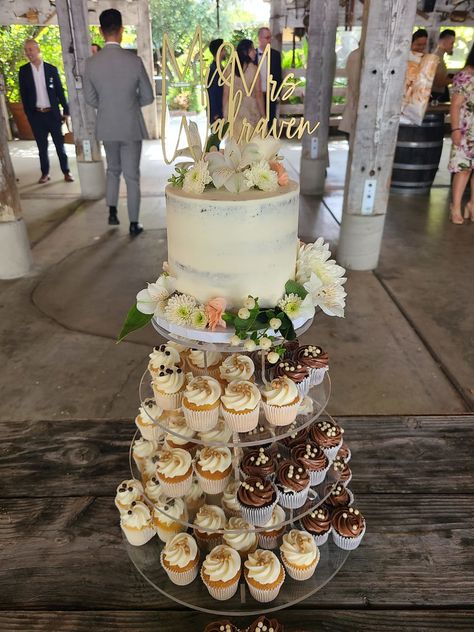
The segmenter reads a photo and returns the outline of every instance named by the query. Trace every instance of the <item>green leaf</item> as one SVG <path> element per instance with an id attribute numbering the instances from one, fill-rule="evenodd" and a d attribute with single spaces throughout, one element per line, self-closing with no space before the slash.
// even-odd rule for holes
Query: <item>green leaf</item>
<path id="1" fill-rule="evenodd" d="M 227 323 L 233 326 L 236 318 L 236 315 L 231 313 L 224 312 L 222 315 L 222 319 Z"/>
<path id="2" fill-rule="evenodd" d="M 285 285 L 285 292 L 288 294 L 295 294 L 303 300 L 305 299 L 308 293 L 306 289 L 300 284 L 292 280 L 288 280 Z"/>
<path id="3" fill-rule="evenodd" d="M 292 322 L 286 314 L 283 314 L 283 318 L 281 318 L 282 324 L 279 330 L 284 339 L 290 341 L 296 339 L 296 334 Z"/>
<path id="4" fill-rule="evenodd" d="M 153 314 L 144 314 L 138 310 L 136 304 L 129 310 L 121 331 L 117 339 L 117 343 L 118 342 L 122 341 L 128 334 L 145 326 L 151 321 Z"/>
<path id="5" fill-rule="evenodd" d="M 208 152 L 212 149 L 211 148 L 215 146 L 215 147 L 219 148 L 220 140 L 218 133 L 214 133 L 209 136 L 209 137 L 207 141 L 205 151 Z M 226 122 L 223 127 L 222 130 L 222 137 L 224 137 L 227 130 L 229 126 L 229 122 Z"/>

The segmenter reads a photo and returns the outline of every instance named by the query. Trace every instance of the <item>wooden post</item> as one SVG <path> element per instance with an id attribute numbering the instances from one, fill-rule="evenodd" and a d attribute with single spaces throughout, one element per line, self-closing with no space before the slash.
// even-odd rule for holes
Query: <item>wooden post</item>
<path id="1" fill-rule="evenodd" d="M 359 97 L 355 127 L 351 139 L 346 175 L 343 215 L 338 253 L 338 261 L 346 267 L 359 270 L 373 269 L 377 266 L 389 193 L 391 174 L 399 123 L 406 69 L 417 4 L 416 0 L 386 0 L 382 3 L 377 0 L 365 0 L 361 47 L 362 64 Z"/>
<path id="2" fill-rule="evenodd" d="M 91 46 L 88 15 L 88 0 L 57 0 L 56 5 L 68 92 L 68 97 L 75 140 L 77 161 L 82 197 L 89 199 L 97 199 L 105 196 L 105 174 L 99 144 L 95 137 L 95 110 L 85 103 L 82 82 L 86 58 L 91 55 Z"/>
<path id="3" fill-rule="evenodd" d="M 281 52 L 282 50 L 282 37 L 283 37 L 281 25 L 281 19 L 283 7 L 282 6 L 282 0 L 271 0 L 270 13 L 269 27 L 272 34 L 272 43 L 271 41 L 272 48 Z"/>
<path id="4" fill-rule="evenodd" d="M 151 138 L 155 139 L 159 138 L 159 128 L 157 114 L 154 74 L 153 47 L 151 25 L 151 19 L 148 0 L 138 0 L 137 50 L 139 56 L 140 56 L 149 75 L 155 97 L 155 102 L 143 108 L 143 114 L 148 131 Z"/>
<path id="5" fill-rule="evenodd" d="M 317 131 L 311 136 L 307 134 L 303 135 L 300 177 L 300 187 L 303 194 L 321 195 L 324 191 L 325 176 L 328 163 L 328 148 L 329 126 L 336 58 L 335 53 L 335 45 L 339 3 L 332 0 L 310 0 L 309 28 L 308 37 L 309 43 L 308 61 L 306 75 L 307 79 L 305 92 L 304 109 L 304 118 L 312 123 L 319 121 L 320 125 Z"/>
<path id="6" fill-rule="evenodd" d="M 9 117 L 6 102 L 5 91 L 6 93 L 4 77 L 0 73 L 0 122 L 4 121 L 2 122 L 6 130 L 7 140 L 12 140 L 12 135 L 9 122 Z"/>

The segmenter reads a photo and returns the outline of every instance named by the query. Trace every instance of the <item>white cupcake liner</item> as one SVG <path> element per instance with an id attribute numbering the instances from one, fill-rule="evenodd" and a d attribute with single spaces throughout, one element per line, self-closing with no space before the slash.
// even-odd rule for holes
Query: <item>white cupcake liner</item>
<path id="1" fill-rule="evenodd" d="M 143 438 L 150 441 L 158 441 L 162 438 L 164 434 L 164 430 L 157 424 L 153 423 L 147 424 L 142 424 L 138 423 L 136 417 L 135 424 L 139 430 Z"/>
<path id="2" fill-rule="evenodd" d="M 155 531 L 153 527 L 145 527 L 142 529 L 130 529 L 122 525 L 121 526 L 122 530 L 126 537 L 129 543 L 134 546 L 141 546 L 145 544 L 153 538 L 155 534 Z"/>
<path id="3" fill-rule="evenodd" d="M 330 467 L 330 462 L 324 470 L 312 470 L 306 469 L 310 477 L 310 486 L 312 487 L 318 485 L 323 482 Z"/>
<path id="4" fill-rule="evenodd" d="M 268 535 L 262 532 L 258 533 L 259 547 L 264 549 L 271 550 L 275 549 L 278 547 L 282 534 L 278 535 Z"/>
<path id="5" fill-rule="evenodd" d="M 165 410 L 175 410 L 181 407 L 184 391 L 185 390 L 180 391 L 176 393 L 163 393 L 154 388 L 153 387 L 154 396 L 156 404 Z"/>
<path id="6" fill-rule="evenodd" d="M 323 381 L 325 373 L 328 371 L 328 367 L 324 367 L 322 368 L 311 368 L 310 371 L 310 377 L 309 375 L 310 382 L 310 386 L 312 387 L 318 385 Z"/>
<path id="7" fill-rule="evenodd" d="M 289 509 L 296 509 L 302 507 L 304 504 L 306 502 L 309 490 L 309 486 L 303 490 L 295 493 L 289 493 L 279 490 L 280 494 L 279 499 L 279 504 L 283 507 Z"/>
<path id="8" fill-rule="evenodd" d="M 312 385 L 311 379 L 311 375 L 308 375 L 305 379 L 300 382 L 296 383 L 295 381 L 295 383 L 302 402 L 304 398 L 308 393 Z"/>
<path id="9" fill-rule="evenodd" d="M 160 561 L 163 568 L 167 574 L 170 580 L 175 584 L 180 586 L 184 586 L 192 583 L 197 576 L 199 571 L 199 563 L 196 559 L 196 564 L 191 568 L 186 571 L 175 571 L 166 566 L 163 562 L 164 556 L 163 550 L 160 555 Z"/>
<path id="10" fill-rule="evenodd" d="M 224 478 L 220 479 L 211 479 L 204 476 L 200 474 L 196 467 L 196 476 L 202 489 L 205 494 L 215 495 L 223 493 L 229 482 L 231 477 L 232 471 L 229 472 Z"/>
<path id="11" fill-rule="evenodd" d="M 213 409 L 199 411 L 190 409 L 183 404 L 182 408 L 187 424 L 192 430 L 198 431 L 205 431 L 213 429 L 217 425 L 219 417 L 219 406 L 215 406 Z"/>
<path id="12" fill-rule="evenodd" d="M 264 526 L 271 518 L 273 510 L 276 505 L 278 501 L 278 493 L 274 503 L 266 507 L 247 507 L 241 504 L 241 514 L 244 519 L 250 524 L 257 526 Z"/>
<path id="13" fill-rule="evenodd" d="M 323 451 L 330 461 L 333 461 L 336 457 L 338 451 L 342 444 L 342 438 L 341 441 L 336 445 L 338 446 L 328 448 L 323 446 L 320 446 Z"/>
<path id="14" fill-rule="evenodd" d="M 327 542 L 329 536 L 332 531 L 332 525 L 326 533 L 319 535 L 317 535 L 311 532 L 307 531 L 304 526 L 301 522 L 299 522 L 299 526 L 301 530 L 305 531 L 311 535 L 317 546 L 321 546 Z"/>
<path id="15" fill-rule="evenodd" d="M 307 580 L 312 577 L 316 569 L 320 556 L 318 550 L 318 554 L 315 560 L 311 566 L 304 568 L 300 568 L 290 565 L 284 556 L 284 555 L 281 551 L 281 557 L 286 570 L 289 576 L 293 579 L 297 581 L 303 581 Z"/>
<path id="16" fill-rule="evenodd" d="M 262 400 L 262 404 L 265 416 L 270 425 L 279 426 L 286 426 L 291 424 L 296 418 L 301 400 L 299 397 L 298 401 L 294 404 L 280 407 L 269 405 Z"/>
<path id="17" fill-rule="evenodd" d="M 358 536 L 353 538 L 341 536 L 333 527 L 332 532 L 332 537 L 335 545 L 344 550 L 353 550 L 357 548 L 360 544 L 364 535 L 366 530 L 365 524 L 362 533 Z"/>
<path id="18" fill-rule="evenodd" d="M 166 543 L 172 539 L 176 535 L 181 532 L 186 530 L 186 527 L 175 521 L 176 528 L 169 528 L 167 529 L 154 523 L 153 524 L 155 530 L 159 538 L 162 542 Z"/>
<path id="19" fill-rule="evenodd" d="M 239 580 L 237 576 L 231 585 L 224 587 L 219 587 L 219 588 L 208 585 L 206 582 L 202 568 L 201 569 L 201 578 L 204 584 L 208 590 L 210 595 L 215 599 L 220 601 L 224 601 L 230 599 L 237 591 L 239 584 Z"/>
<path id="20" fill-rule="evenodd" d="M 285 572 L 283 569 L 283 579 L 276 588 L 269 589 L 257 588 L 247 581 L 247 585 L 250 593 L 254 599 L 262 603 L 268 603 L 276 599 L 282 586 L 284 582 L 285 576 Z"/>
<path id="21" fill-rule="evenodd" d="M 172 483 L 165 481 L 157 474 L 158 479 L 160 483 L 162 490 L 166 495 L 170 497 L 175 498 L 181 497 L 187 494 L 190 490 L 192 486 L 192 481 L 193 477 L 191 471 L 188 477 L 184 480 L 177 483 Z"/>
<path id="22" fill-rule="evenodd" d="M 221 407 L 222 415 L 229 429 L 235 432 L 241 433 L 250 431 L 257 427 L 259 419 L 259 405 L 252 411 L 247 413 L 241 414 L 232 413 L 222 406 Z"/>

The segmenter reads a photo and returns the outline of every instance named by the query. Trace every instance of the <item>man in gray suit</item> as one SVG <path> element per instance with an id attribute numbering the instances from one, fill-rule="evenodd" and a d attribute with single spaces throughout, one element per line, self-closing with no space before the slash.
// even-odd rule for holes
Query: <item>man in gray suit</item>
<path id="1" fill-rule="evenodd" d="M 109 209 L 109 224 L 118 225 L 117 208 L 121 173 L 123 173 L 127 187 L 127 201 L 131 235 L 136 236 L 144 230 L 138 222 L 140 203 L 140 162 L 142 139 L 147 139 L 148 135 L 141 109 L 154 101 L 152 86 L 141 59 L 131 52 L 120 47 L 123 31 L 121 14 L 117 9 L 107 9 L 100 14 L 100 29 L 105 41 L 103 49 L 86 60 L 84 87 L 86 103 L 97 109 L 96 138 L 103 141 L 107 160 L 107 183 L 106 198 Z"/>

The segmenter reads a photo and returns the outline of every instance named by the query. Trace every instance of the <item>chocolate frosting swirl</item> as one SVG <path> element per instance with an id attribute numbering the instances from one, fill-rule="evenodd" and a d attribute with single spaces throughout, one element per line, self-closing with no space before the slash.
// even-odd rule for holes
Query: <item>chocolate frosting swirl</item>
<path id="1" fill-rule="evenodd" d="M 284 627 L 280 622 L 275 619 L 270 619 L 263 615 L 262 615 L 248 627 L 247 632 L 284 632 Z"/>
<path id="2" fill-rule="evenodd" d="M 350 460 L 350 456 L 351 456 L 350 450 L 344 442 L 341 447 L 339 449 L 337 454 L 337 458 L 339 458 L 347 462 Z"/>
<path id="3" fill-rule="evenodd" d="M 228 620 L 218 620 L 220 621 L 213 622 L 207 625 L 204 632 L 239 632 L 238 628 L 234 625 Z"/>
<path id="4" fill-rule="evenodd" d="M 316 345 L 306 345 L 299 348 L 295 354 L 295 360 L 302 365 L 312 368 L 324 368 L 328 366 L 328 354 Z"/>
<path id="5" fill-rule="evenodd" d="M 309 368 L 295 361 L 289 360 L 284 360 L 277 365 L 274 371 L 274 377 L 281 377 L 285 376 L 287 377 L 296 383 L 300 383 L 309 376 Z"/>
<path id="6" fill-rule="evenodd" d="M 338 483 L 332 490 L 326 498 L 325 503 L 331 508 L 337 508 L 349 505 L 351 501 L 351 497 L 348 490 L 343 485 Z M 330 488 L 333 486 L 329 485 L 325 491 L 325 496 L 329 491 L 328 487 Z"/>
<path id="7" fill-rule="evenodd" d="M 335 531 L 344 537 L 357 537 L 362 533 L 365 525 L 365 521 L 359 510 L 352 507 L 342 507 L 334 510 L 332 517 L 332 524 Z"/>
<path id="8" fill-rule="evenodd" d="M 332 421 L 322 420 L 317 422 L 317 424 L 313 425 L 311 429 L 311 439 L 323 448 L 330 448 L 335 447 L 342 441 L 343 429 Z"/>
<path id="9" fill-rule="evenodd" d="M 308 428 L 303 428 L 302 430 L 296 431 L 287 437 L 283 438 L 280 442 L 290 450 L 294 447 L 302 443 L 306 443 L 309 431 Z M 282 427 L 282 431 L 288 432 L 292 428 L 291 427 Z"/>
<path id="10" fill-rule="evenodd" d="M 292 341 L 286 341 L 284 344 L 284 350 L 285 348 L 284 356 L 284 360 L 293 359 L 296 353 L 299 348 L 299 344 L 298 340 L 294 340 Z"/>
<path id="11" fill-rule="evenodd" d="M 329 509 L 326 506 L 322 505 L 300 519 L 301 526 L 307 531 L 312 534 L 321 535 L 329 531 L 331 524 L 331 517 Z"/>
<path id="12" fill-rule="evenodd" d="M 244 481 L 242 481 L 237 493 L 237 500 L 243 505 L 251 507 L 264 507 L 272 504 L 276 498 L 276 490 L 269 480 L 255 476 L 250 476 Z"/>
<path id="13" fill-rule="evenodd" d="M 291 460 L 284 460 L 279 466 L 277 472 L 277 482 L 283 487 L 288 490 L 292 490 L 296 493 L 305 490 L 309 485 L 309 476 L 305 468 L 301 464 Z"/>
<path id="14" fill-rule="evenodd" d="M 270 455 L 262 448 L 251 450 L 244 454 L 240 465 L 242 472 L 248 476 L 257 476 L 265 478 L 275 473 L 276 469 L 274 461 L 271 455 Z"/>
<path id="15" fill-rule="evenodd" d="M 329 465 L 329 461 L 327 457 L 319 446 L 310 442 L 304 443 L 292 448 L 291 453 L 292 459 L 303 464 L 306 469 L 316 471 L 323 470 Z"/>
<path id="16" fill-rule="evenodd" d="M 352 473 L 347 463 L 344 459 L 337 455 L 334 461 L 333 466 L 335 470 L 339 475 L 339 481 L 344 482 L 348 481 L 351 477 Z"/>

